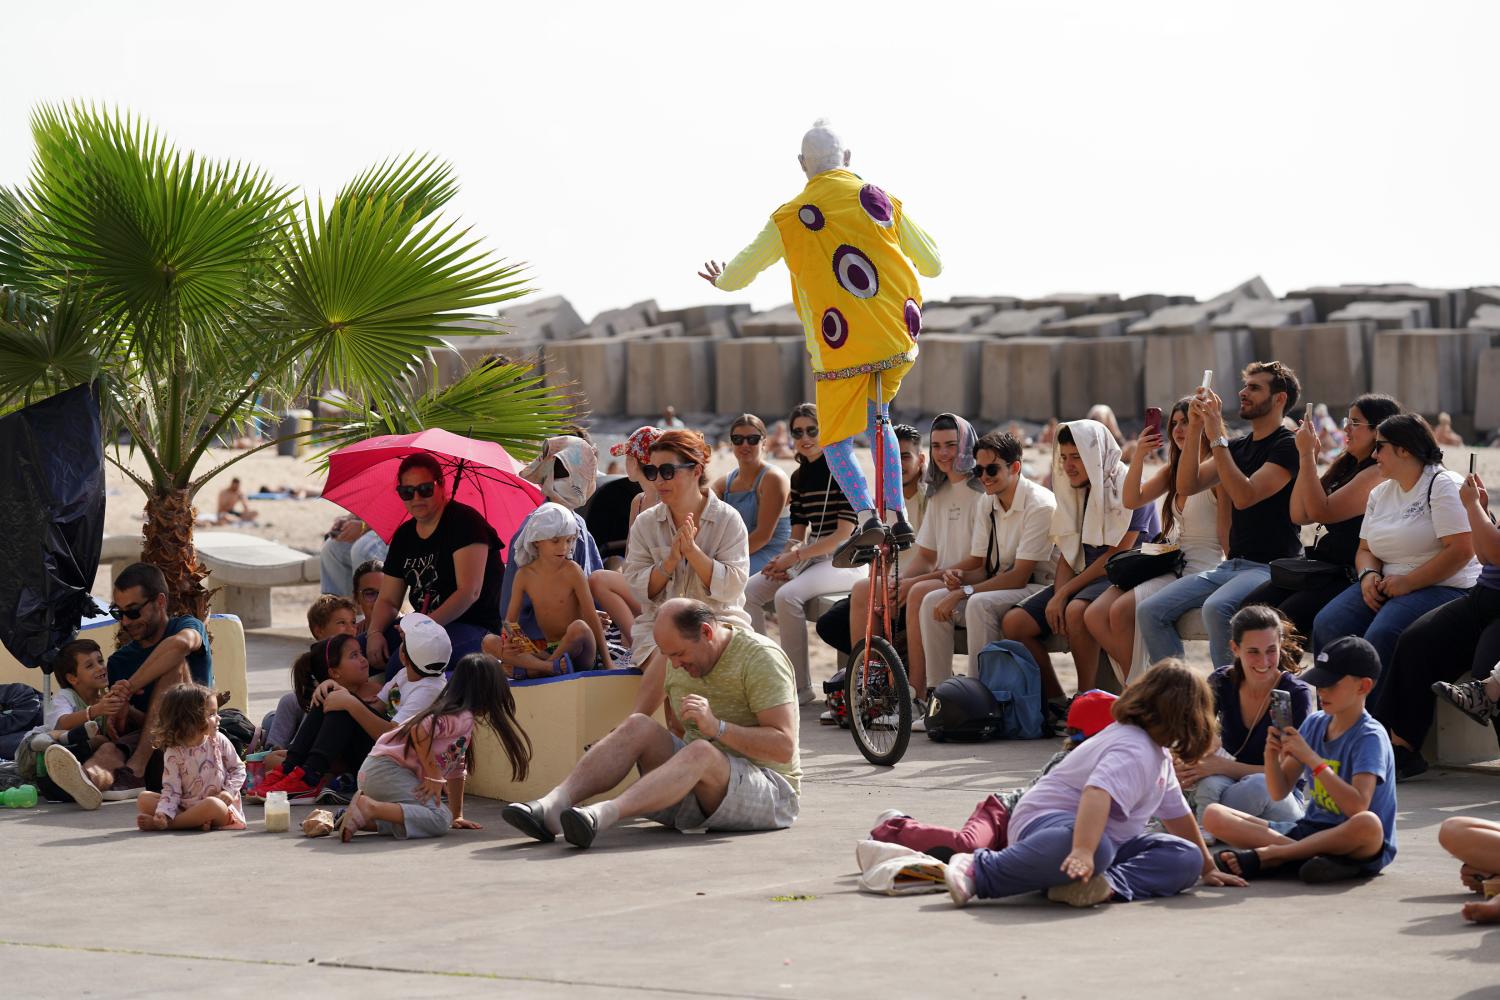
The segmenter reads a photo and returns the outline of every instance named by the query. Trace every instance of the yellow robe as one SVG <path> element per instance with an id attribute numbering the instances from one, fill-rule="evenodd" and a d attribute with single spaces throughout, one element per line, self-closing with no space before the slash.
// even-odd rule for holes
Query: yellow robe
<path id="1" fill-rule="evenodd" d="M 881 401 L 890 402 L 917 356 L 917 340 L 921 327 L 921 299 L 916 272 L 899 246 L 896 231 L 902 203 L 847 170 L 838 169 L 813 176 L 801 194 L 771 215 L 782 239 L 796 305 L 806 332 L 805 340 L 815 377 L 821 443 L 827 446 L 867 430 L 867 400 L 875 397 L 873 376 L 879 374 Z"/>

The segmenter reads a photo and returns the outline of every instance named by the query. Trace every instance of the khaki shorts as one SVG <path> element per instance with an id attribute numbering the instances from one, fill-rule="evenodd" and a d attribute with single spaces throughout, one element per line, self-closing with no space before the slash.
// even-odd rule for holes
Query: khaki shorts
<path id="1" fill-rule="evenodd" d="M 695 794 L 691 793 L 675 805 L 644 816 L 649 820 L 680 830 L 706 829 L 724 831 L 756 831 L 788 828 L 799 814 L 799 797 L 785 777 L 773 769 L 760 766 L 745 758 L 732 754 L 726 754 L 730 764 L 728 787 L 724 799 L 712 815 L 705 816 Z M 685 747 L 687 743 L 673 734 L 674 754 Z"/>

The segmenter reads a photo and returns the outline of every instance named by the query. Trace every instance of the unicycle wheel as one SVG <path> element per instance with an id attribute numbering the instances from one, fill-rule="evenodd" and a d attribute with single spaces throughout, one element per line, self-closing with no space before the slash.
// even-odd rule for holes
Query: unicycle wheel
<path id="1" fill-rule="evenodd" d="M 855 645 L 847 664 L 844 689 L 850 728 L 859 751 L 871 763 L 884 766 L 894 765 L 902 758 L 910 741 L 913 706 L 906 673 L 900 657 L 885 638 L 876 635 L 869 641 L 868 654 L 863 638 Z"/>

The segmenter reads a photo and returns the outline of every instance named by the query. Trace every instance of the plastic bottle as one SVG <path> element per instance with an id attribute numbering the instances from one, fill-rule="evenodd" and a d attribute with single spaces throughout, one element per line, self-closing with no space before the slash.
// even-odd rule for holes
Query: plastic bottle
<path id="1" fill-rule="evenodd" d="M 29 783 L 0 791 L 0 804 L 7 808 L 30 808 L 36 806 L 38 801 L 37 788 Z"/>
<path id="2" fill-rule="evenodd" d="M 287 832 L 290 828 L 290 809 L 286 792 L 271 791 L 267 794 L 264 805 L 265 832 Z"/>

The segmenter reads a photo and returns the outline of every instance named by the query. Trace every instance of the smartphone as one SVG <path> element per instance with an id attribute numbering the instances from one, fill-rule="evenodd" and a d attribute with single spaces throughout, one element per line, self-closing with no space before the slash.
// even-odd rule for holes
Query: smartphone
<path id="1" fill-rule="evenodd" d="M 1278 689 L 1273 689 L 1270 694 L 1270 714 L 1273 725 L 1279 730 L 1293 726 L 1291 703 L 1291 696 L 1289 692 Z"/>
<path id="2" fill-rule="evenodd" d="M 1149 434 L 1160 434 L 1161 428 L 1162 411 L 1160 407 L 1148 407 L 1145 412 L 1145 431 Z"/>
<path id="3" fill-rule="evenodd" d="M 1211 390 L 1212 386 L 1214 372 L 1211 370 L 1204 370 L 1202 382 L 1200 388 L 1203 390 Z"/>
<path id="4" fill-rule="evenodd" d="M 1471 451 L 1469 458 L 1469 475 L 1473 477 L 1476 473 L 1476 453 Z"/>

